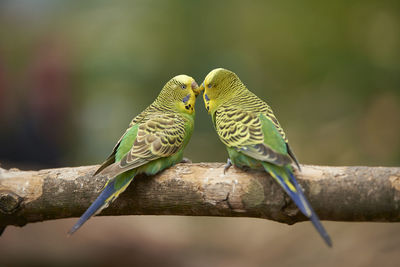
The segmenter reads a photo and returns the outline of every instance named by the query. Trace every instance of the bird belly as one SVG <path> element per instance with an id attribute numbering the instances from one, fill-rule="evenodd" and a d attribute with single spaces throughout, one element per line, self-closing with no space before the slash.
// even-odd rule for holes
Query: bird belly
<path id="1" fill-rule="evenodd" d="M 258 170 L 264 170 L 264 169 L 260 161 L 256 159 L 250 157 L 238 151 L 234 148 L 229 148 L 228 146 L 227 150 L 228 150 L 229 157 L 232 163 L 232 164 L 241 169 L 249 169 L 247 168 Z"/>
<path id="2" fill-rule="evenodd" d="M 138 173 L 143 173 L 147 175 L 154 175 L 161 171 L 178 163 L 182 161 L 183 155 L 183 149 L 180 150 L 180 151 L 173 155 L 168 157 L 160 158 L 156 160 L 150 162 L 138 168 Z"/>

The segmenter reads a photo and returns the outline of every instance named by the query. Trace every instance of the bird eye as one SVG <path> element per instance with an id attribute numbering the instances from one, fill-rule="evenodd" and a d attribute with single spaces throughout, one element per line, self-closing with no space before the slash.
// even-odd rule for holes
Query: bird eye
<path id="1" fill-rule="evenodd" d="M 181 85 L 182 90 L 183 89 L 186 89 L 186 85 Z"/>
<path id="2" fill-rule="evenodd" d="M 212 87 L 212 84 L 208 84 L 207 87 L 210 88 Z"/>

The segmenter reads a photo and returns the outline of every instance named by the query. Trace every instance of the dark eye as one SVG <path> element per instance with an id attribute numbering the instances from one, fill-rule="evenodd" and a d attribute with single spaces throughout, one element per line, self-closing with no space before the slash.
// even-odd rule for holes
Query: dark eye
<path id="1" fill-rule="evenodd" d="M 207 87 L 210 88 L 212 87 L 212 84 L 208 84 Z"/>
<path id="2" fill-rule="evenodd" d="M 186 85 L 181 85 L 182 90 L 183 89 L 186 89 Z"/>

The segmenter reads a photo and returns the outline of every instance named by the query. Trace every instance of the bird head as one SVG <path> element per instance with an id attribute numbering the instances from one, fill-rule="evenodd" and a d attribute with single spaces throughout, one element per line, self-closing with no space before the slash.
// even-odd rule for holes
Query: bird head
<path id="1" fill-rule="evenodd" d="M 200 87 L 200 91 L 204 89 L 204 94 L 203 96 L 206 109 L 207 109 L 208 113 L 212 113 L 221 104 L 225 102 L 230 95 L 233 95 L 235 88 L 232 86 L 234 81 L 239 79 L 234 72 L 228 70 L 223 68 L 217 68 L 208 73 Z"/>
<path id="2" fill-rule="evenodd" d="M 191 77 L 186 75 L 179 75 L 172 78 L 164 87 L 160 94 L 160 98 L 164 99 L 166 105 L 171 105 L 176 108 L 181 112 L 192 114 L 194 112 L 196 97 L 199 93 L 199 87 L 195 80 Z"/>

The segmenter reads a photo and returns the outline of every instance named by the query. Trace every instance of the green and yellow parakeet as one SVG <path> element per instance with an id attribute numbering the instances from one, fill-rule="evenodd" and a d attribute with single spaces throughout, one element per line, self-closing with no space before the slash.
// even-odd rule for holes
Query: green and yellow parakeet
<path id="1" fill-rule="evenodd" d="M 320 222 L 318 217 L 308 202 L 295 178 L 292 167 L 294 162 L 300 170 L 298 162 L 289 146 L 287 138 L 270 107 L 253 93 L 249 91 L 236 74 L 223 68 L 219 68 L 211 71 L 206 77 L 200 89 L 205 91 L 203 96 L 206 108 L 211 116 L 213 123 L 221 141 L 226 145 L 229 157 L 225 171 L 233 164 L 240 168 L 262 169 L 269 173 L 292 199 L 304 215 L 308 217 L 327 244 L 331 246 L 331 239 Z"/>
<path id="2" fill-rule="evenodd" d="M 78 230 L 90 217 L 98 213 L 105 208 L 123 192 L 128 186 L 136 175 L 142 173 L 149 175 L 154 175 L 162 170 L 182 161 L 184 148 L 188 143 L 194 129 L 195 103 L 196 97 L 200 92 L 197 84 L 193 78 L 185 75 L 179 75 L 167 82 L 154 102 L 141 113 L 134 118 L 126 131 L 115 146 L 111 154 L 93 175 L 105 175 L 110 178 L 103 190 L 98 197 L 79 219 L 69 232 L 71 234 Z"/>

